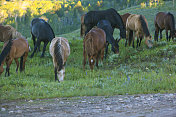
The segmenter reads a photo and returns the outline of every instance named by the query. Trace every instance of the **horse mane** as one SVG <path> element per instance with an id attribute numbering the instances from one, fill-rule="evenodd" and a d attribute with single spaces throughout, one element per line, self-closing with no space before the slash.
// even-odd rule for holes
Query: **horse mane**
<path id="1" fill-rule="evenodd" d="M 173 14 L 172 15 L 169 11 L 168 13 L 169 17 L 170 15 L 172 20 L 171 24 L 172 22 L 172 27 L 171 27 L 173 30 L 174 32 L 175 28 L 175 20 Z"/>
<path id="2" fill-rule="evenodd" d="M 149 30 L 145 21 L 142 15 L 140 15 L 139 20 L 140 18 L 142 28 L 145 35 L 146 36 L 150 36 Z"/>
<path id="3" fill-rule="evenodd" d="M 0 55 L 0 67 L 2 63 L 7 56 L 11 49 L 11 47 L 13 43 L 11 39 L 10 39 L 6 46 L 4 48 Z"/>
<path id="4" fill-rule="evenodd" d="M 54 64 L 57 64 L 57 70 L 59 70 L 60 71 L 63 67 L 63 61 L 61 47 L 61 41 L 60 43 L 61 39 L 58 39 L 54 45 L 54 58 L 56 63 Z"/>

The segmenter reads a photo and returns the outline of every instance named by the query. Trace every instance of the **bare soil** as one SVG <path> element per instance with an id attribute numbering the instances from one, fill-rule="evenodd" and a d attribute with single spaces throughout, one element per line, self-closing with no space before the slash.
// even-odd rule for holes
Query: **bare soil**
<path id="1" fill-rule="evenodd" d="M 1 101 L 0 104 L 0 117 L 29 117 L 27 116 L 34 117 L 55 117 L 53 116 L 62 117 L 176 117 L 176 93 L 172 94 L 153 94 L 131 95 L 121 95 L 105 97 L 106 96 L 84 97 L 61 98 L 48 99 L 26 100 L 14 101 L 10 102 L 6 101 Z"/>

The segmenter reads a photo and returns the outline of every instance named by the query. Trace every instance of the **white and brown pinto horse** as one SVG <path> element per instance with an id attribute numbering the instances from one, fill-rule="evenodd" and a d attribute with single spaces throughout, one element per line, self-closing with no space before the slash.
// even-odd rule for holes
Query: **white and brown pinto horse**
<path id="1" fill-rule="evenodd" d="M 55 69 L 54 73 L 55 71 L 55 81 L 58 80 L 58 82 L 62 81 L 64 80 L 65 70 L 65 64 L 69 55 L 70 55 L 70 47 L 67 39 L 62 37 L 58 37 L 54 38 L 51 42 L 50 47 L 50 53 L 53 59 L 53 64 Z M 59 80 L 57 79 L 59 78 Z M 58 78 L 57 77 L 58 75 Z"/>

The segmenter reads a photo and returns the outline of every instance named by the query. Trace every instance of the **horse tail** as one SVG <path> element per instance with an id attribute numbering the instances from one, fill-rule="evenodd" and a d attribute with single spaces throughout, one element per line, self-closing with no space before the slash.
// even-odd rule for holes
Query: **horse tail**
<path id="1" fill-rule="evenodd" d="M 145 21 L 142 15 L 140 15 L 139 20 L 140 18 L 142 28 L 145 35 L 146 36 L 150 36 L 149 30 Z"/>
<path id="2" fill-rule="evenodd" d="M 0 67 L 2 63 L 7 56 L 11 49 L 12 43 L 12 41 L 11 38 L 3 50 L 0 55 Z"/>
<path id="3" fill-rule="evenodd" d="M 171 29 L 174 34 L 175 26 L 175 20 L 173 14 L 172 15 L 169 11 L 168 14 L 169 15 L 170 15 L 172 20 L 171 24 L 172 23 Z"/>
<path id="4" fill-rule="evenodd" d="M 57 70 L 59 70 L 60 71 L 63 67 L 63 61 L 62 57 L 61 44 L 60 40 L 61 42 L 61 40 L 62 39 L 58 40 L 57 40 L 54 46 L 54 57 L 56 64 L 55 62 Z"/>

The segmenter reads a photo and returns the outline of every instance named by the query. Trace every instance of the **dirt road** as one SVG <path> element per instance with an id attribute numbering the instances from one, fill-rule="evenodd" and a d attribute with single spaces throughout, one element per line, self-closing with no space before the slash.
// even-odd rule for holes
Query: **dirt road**
<path id="1" fill-rule="evenodd" d="M 54 116 L 61 117 L 176 117 L 176 93 L 174 94 L 157 94 L 135 95 L 122 95 L 106 97 L 102 96 L 90 97 L 84 97 L 62 98 L 49 99 L 35 100 L 24 100 L 12 102 L 9 102 L 1 101 L 0 106 L 1 110 L 0 113 L 0 117 L 29 117 L 27 116 L 34 117 L 56 117 Z"/>

